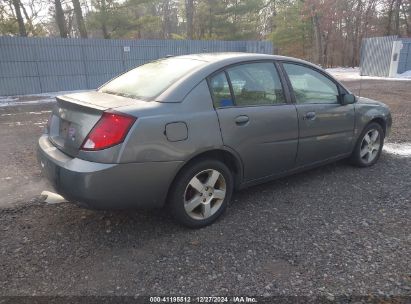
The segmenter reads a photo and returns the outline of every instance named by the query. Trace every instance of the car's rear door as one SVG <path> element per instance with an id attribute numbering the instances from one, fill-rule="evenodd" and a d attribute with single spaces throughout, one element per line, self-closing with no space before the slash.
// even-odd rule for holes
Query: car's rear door
<path id="1" fill-rule="evenodd" d="M 297 167 L 314 164 L 323 161 L 344 155 L 350 152 L 352 145 L 355 117 L 355 110 L 353 104 L 343 105 L 339 103 L 343 88 L 332 79 L 320 71 L 310 66 L 298 63 L 290 62 L 284 62 L 283 66 L 293 92 L 295 102 L 298 114 L 299 124 L 299 141 L 296 165 Z"/>
<path id="2" fill-rule="evenodd" d="M 295 106 L 286 102 L 286 95 L 275 64 L 271 61 L 251 62 L 231 66 L 213 75 L 208 79 L 214 103 L 219 119 L 223 143 L 235 150 L 240 156 L 243 163 L 245 180 L 249 181 L 277 174 L 289 170 L 294 166 L 297 149 L 298 137 L 298 121 Z"/>

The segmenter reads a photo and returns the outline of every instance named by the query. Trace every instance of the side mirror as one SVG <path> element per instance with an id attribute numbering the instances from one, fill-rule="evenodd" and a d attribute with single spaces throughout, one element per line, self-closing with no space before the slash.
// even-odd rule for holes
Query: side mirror
<path id="1" fill-rule="evenodd" d="M 356 100 L 355 95 L 351 94 L 343 94 L 341 98 L 341 103 L 342 105 L 346 105 L 355 103 Z"/>

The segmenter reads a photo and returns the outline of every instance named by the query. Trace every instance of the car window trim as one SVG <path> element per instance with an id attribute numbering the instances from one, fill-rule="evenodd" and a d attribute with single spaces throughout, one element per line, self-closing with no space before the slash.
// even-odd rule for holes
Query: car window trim
<path id="1" fill-rule="evenodd" d="M 315 105 L 322 104 L 340 104 L 341 106 L 341 101 L 340 101 L 343 94 L 347 94 L 348 92 L 341 84 L 334 79 L 332 78 L 323 71 L 321 69 L 299 62 L 297 62 L 289 60 L 278 60 L 279 65 L 280 65 L 286 79 L 287 83 L 288 84 L 291 97 L 293 104 L 298 105 L 299 105 L 296 100 L 293 87 L 283 64 L 292 64 L 302 66 L 306 68 L 311 69 L 319 73 L 328 79 L 337 86 L 338 94 L 337 102 L 329 103 L 305 103 L 307 104 L 311 104 Z M 345 92 L 346 93 L 342 93 L 342 88 Z M 304 103 L 299 103 L 302 104 Z"/>
<path id="2" fill-rule="evenodd" d="M 290 90 L 291 90 L 290 85 L 289 86 L 287 75 L 285 75 L 285 71 L 283 69 L 281 64 L 278 60 L 274 60 L 273 62 L 278 73 L 280 78 L 285 96 L 286 102 L 286 104 L 293 104 L 293 102 Z"/>
<path id="3" fill-rule="evenodd" d="M 208 86 L 209 90 L 212 100 L 212 102 L 214 109 L 218 109 L 221 107 L 215 107 L 214 102 L 215 95 L 213 89 L 211 85 L 211 78 L 212 78 L 220 74 L 221 73 L 224 75 L 229 86 L 230 95 L 233 102 L 234 106 L 230 106 L 224 107 L 221 108 L 235 107 L 235 102 L 232 89 L 231 87 L 231 83 L 229 82 L 227 73 L 223 70 L 219 70 L 206 77 L 205 79 Z"/>
<path id="4" fill-rule="evenodd" d="M 269 59 L 262 59 L 258 60 L 249 60 L 230 64 L 223 67 L 213 72 L 206 77 L 207 82 L 212 97 L 214 96 L 212 90 L 210 83 L 211 78 L 217 75 L 221 72 L 225 72 L 227 80 L 229 84 L 230 90 L 234 105 L 233 106 L 219 107 L 215 107 L 213 101 L 213 107 L 216 109 L 240 108 L 252 107 L 271 106 L 280 106 L 290 104 L 292 100 L 288 98 L 286 90 L 289 87 L 284 85 L 284 80 L 281 73 L 276 64 L 279 60 Z M 285 98 L 285 102 L 281 103 L 271 104 L 253 105 L 237 106 L 235 99 L 234 93 L 232 89 L 231 79 L 229 77 L 227 70 L 228 69 L 235 66 L 247 64 L 252 64 L 255 63 L 269 63 L 273 64 L 274 68 L 278 75 Z"/>
<path id="5" fill-rule="evenodd" d="M 231 81 L 230 77 L 227 71 L 227 69 L 224 69 L 223 71 L 226 77 L 228 83 L 231 96 L 231 97 L 233 101 L 233 106 L 231 107 L 237 107 L 236 97 L 235 96 Z"/>

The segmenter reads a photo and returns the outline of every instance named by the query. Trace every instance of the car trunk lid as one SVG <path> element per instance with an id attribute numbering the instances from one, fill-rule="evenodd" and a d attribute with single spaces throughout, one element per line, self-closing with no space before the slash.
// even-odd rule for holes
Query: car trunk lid
<path id="1" fill-rule="evenodd" d="M 53 110 L 49 128 L 49 140 L 59 149 L 72 157 L 76 157 L 85 139 L 91 130 L 100 119 L 104 111 L 130 105 L 135 105 L 139 103 L 148 103 L 145 101 L 141 101 L 133 99 L 94 91 L 89 92 L 77 93 L 57 97 L 57 103 Z"/>

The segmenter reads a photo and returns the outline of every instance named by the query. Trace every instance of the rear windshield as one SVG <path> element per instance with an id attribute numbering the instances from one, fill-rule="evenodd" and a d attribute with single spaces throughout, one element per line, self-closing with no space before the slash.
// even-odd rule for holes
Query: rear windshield
<path id="1" fill-rule="evenodd" d="M 100 92 L 128 97 L 143 99 L 151 99 L 159 95 L 176 81 L 189 72 L 205 64 L 205 62 L 193 59 L 173 58 L 167 58 L 145 64 L 127 72 L 109 82 L 100 88 Z"/>

